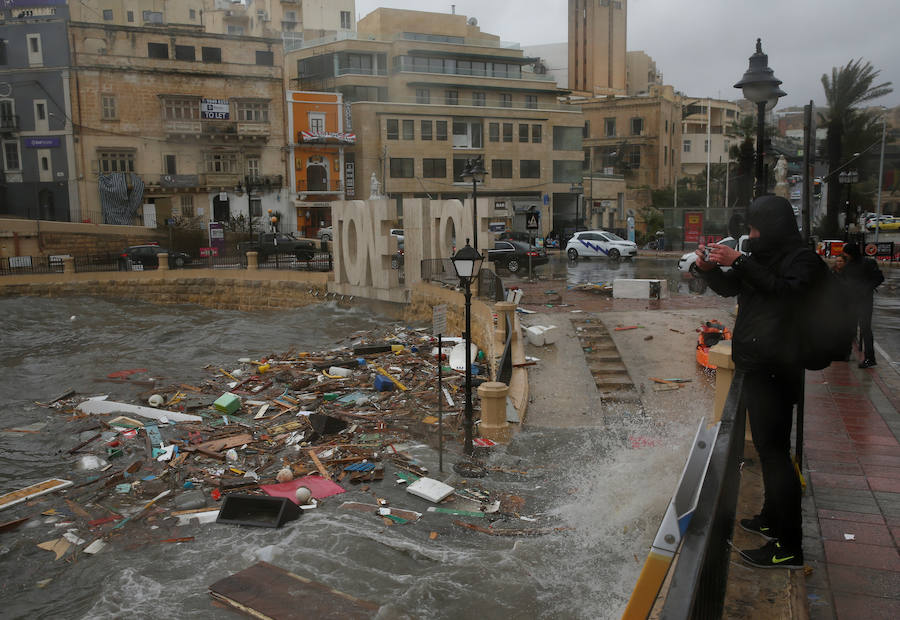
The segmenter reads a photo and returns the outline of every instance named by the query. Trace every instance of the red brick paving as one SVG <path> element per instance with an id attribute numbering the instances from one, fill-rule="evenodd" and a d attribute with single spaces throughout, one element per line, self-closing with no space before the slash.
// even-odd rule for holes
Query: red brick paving
<path id="1" fill-rule="evenodd" d="M 818 563 L 815 578 L 816 589 L 810 589 L 810 601 L 815 603 L 817 617 L 832 617 L 839 620 L 900 618 L 900 443 L 888 423 L 898 421 L 900 400 L 888 387 L 883 373 L 897 372 L 879 358 L 879 366 L 869 370 L 857 370 L 855 362 L 836 364 L 822 372 L 807 372 L 804 451 L 808 489 L 814 503 L 817 492 L 833 498 L 835 494 L 869 492 L 869 500 L 879 506 L 880 514 L 824 509 L 817 509 L 820 537 L 825 561 Z M 867 395 L 873 390 L 882 392 L 894 410 L 881 414 Z M 821 614 L 823 604 L 830 608 L 830 614 Z M 830 591 L 820 589 L 824 580 Z M 846 534 L 853 534 L 853 540 L 847 540 Z M 808 549 L 811 557 L 816 550 Z"/>

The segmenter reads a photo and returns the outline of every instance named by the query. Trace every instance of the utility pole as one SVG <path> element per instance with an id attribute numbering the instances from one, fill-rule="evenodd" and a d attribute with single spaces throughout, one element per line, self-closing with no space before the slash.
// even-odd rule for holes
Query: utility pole
<path id="1" fill-rule="evenodd" d="M 711 149 L 711 100 L 708 98 L 706 102 L 707 112 L 707 126 L 706 151 L 707 176 L 706 183 L 706 206 L 707 212 L 706 216 L 708 216 L 708 210 L 710 206 L 710 185 L 711 181 L 710 177 L 711 165 L 710 161 Z"/>
<path id="2" fill-rule="evenodd" d="M 811 229 L 811 202 L 812 184 L 811 165 L 812 161 L 811 154 L 814 132 L 813 125 L 813 113 L 814 105 L 811 99 L 810 103 L 804 107 L 804 131 L 803 154 L 803 175 L 802 216 L 803 238 L 809 244 Z"/>
<path id="3" fill-rule="evenodd" d="M 877 245 L 879 238 L 879 232 L 881 224 L 882 201 L 881 203 L 882 194 L 884 158 L 885 146 L 886 122 L 886 109 L 882 114 L 882 132 L 880 158 L 877 201 L 875 237 L 874 240 Z"/>

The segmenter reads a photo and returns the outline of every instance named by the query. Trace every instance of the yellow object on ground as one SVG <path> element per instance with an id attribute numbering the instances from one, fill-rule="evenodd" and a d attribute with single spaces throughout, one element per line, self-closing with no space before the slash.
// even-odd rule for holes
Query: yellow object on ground
<path id="1" fill-rule="evenodd" d="M 403 391 L 407 391 L 409 389 L 401 383 L 380 366 L 375 366 L 376 371 L 383 375 L 392 381 L 399 389 Z"/>

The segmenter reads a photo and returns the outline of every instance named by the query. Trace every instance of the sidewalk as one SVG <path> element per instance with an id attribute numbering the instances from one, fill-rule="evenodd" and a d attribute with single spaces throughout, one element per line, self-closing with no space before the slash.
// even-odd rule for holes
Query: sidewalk
<path id="1" fill-rule="evenodd" d="M 856 361 L 835 364 L 821 372 L 807 372 L 804 436 L 804 471 L 808 486 L 803 500 L 804 516 L 804 551 L 807 566 L 806 586 L 809 618 L 816 619 L 900 618 L 900 442 L 900 376 L 883 357 L 878 357 L 878 365 L 870 370 L 857 369 Z"/>

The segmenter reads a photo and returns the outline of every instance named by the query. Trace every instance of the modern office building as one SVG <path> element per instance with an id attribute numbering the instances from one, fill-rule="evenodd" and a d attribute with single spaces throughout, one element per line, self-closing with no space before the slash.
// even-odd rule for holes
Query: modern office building
<path id="1" fill-rule="evenodd" d="M 491 217 L 515 230 L 525 230 L 526 215 L 533 211 L 541 214 L 540 236 L 556 229 L 574 228 L 580 205 L 583 160 L 582 143 L 583 122 L 580 108 L 558 104 L 559 90 L 551 77 L 533 70 L 537 59 L 526 57 L 517 45 L 501 42 L 498 37 L 481 31 L 475 19 L 459 15 L 387 9 L 378 9 L 358 22 L 356 36 L 309 46 L 287 53 L 286 66 L 290 90 L 342 93 L 345 105 L 344 131 L 355 133 L 356 145 L 345 150 L 346 198 L 369 198 L 372 177 L 389 197 L 469 198 L 473 188 L 460 177 L 468 159 L 482 157 L 488 178 L 478 187 L 479 209 L 486 204 Z M 346 177 L 347 169 L 354 171 L 355 189 L 350 192 Z"/>

